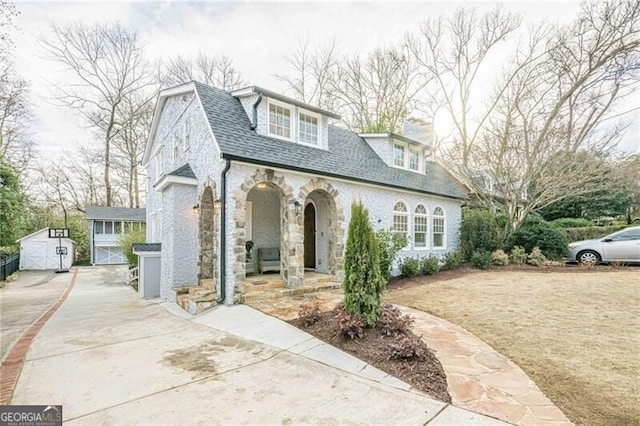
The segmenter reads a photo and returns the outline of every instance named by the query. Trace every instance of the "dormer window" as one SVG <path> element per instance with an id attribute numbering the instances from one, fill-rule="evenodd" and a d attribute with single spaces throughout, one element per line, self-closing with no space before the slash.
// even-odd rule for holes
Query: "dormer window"
<path id="1" fill-rule="evenodd" d="M 269 133 L 272 135 L 282 137 L 287 139 L 291 139 L 291 109 L 281 105 L 270 103 L 269 106 Z"/>
<path id="2" fill-rule="evenodd" d="M 303 143 L 314 145 L 318 144 L 318 116 L 300 112 L 299 115 L 299 141 Z"/>
<path id="3" fill-rule="evenodd" d="M 419 151 L 414 149 L 409 148 L 409 169 L 415 171 L 419 171 L 419 163 L 420 165 L 419 156 Z"/>
<path id="4" fill-rule="evenodd" d="M 395 140 L 393 142 L 393 166 L 395 167 L 420 173 L 423 168 L 421 164 L 425 161 L 420 158 L 422 154 L 421 149 L 413 144 L 406 142 Z"/>
<path id="5" fill-rule="evenodd" d="M 405 146 L 401 144 L 394 144 L 394 150 L 393 148 L 394 156 L 394 164 L 396 167 L 405 168 Z"/>

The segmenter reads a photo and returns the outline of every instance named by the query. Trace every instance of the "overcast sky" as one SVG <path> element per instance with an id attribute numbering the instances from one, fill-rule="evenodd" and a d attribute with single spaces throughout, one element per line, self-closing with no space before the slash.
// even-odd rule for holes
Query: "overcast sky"
<path id="1" fill-rule="evenodd" d="M 432 16 L 451 13 L 462 4 L 474 6 L 481 11 L 494 7 L 496 3 L 482 2 L 454 3 L 445 1 L 425 3 L 290 3 L 150 2 L 73 3 L 69 2 L 18 2 L 16 4 L 20 14 L 16 22 L 21 31 L 15 35 L 18 72 L 32 84 L 31 98 L 35 107 L 34 137 L 41 153 L 48 155 L 91 139 L 80 118 L 72 113 L 47 102 L 49 81 L 56 81 L 60 76 L 56 71 L 56 65 L 44 60 L 37 39 L 48 36 L 50 23 L 63 24 L 79 20 L 87 24 L 118 20 L 138 31 L 150 58 L 195 54 L 199 51 L 226 54 L 248 83 L 275 90 L 283 90 L 282 84 L 272 76 L 286 72 L 285 55 L 295 48 L 299 39 L 308 36 L 320 45 L 335 39 L 341 52 L 367 52 L 377 47 L 396 44 L 409 31 L 417 30 L 421 22 Z M 522 14 L 529 23 L 570 21 L 579 11 L 579 2 L 571 1 L 539 2 L 501 2 L 508 10 Z M 632 122 L 621 146 L 628 151 L 640 151 L 640 109 L 624 113 L 640 105 L 640 98 L 636 97 L 611 114 L 626 113 L 620 117 Z"/>

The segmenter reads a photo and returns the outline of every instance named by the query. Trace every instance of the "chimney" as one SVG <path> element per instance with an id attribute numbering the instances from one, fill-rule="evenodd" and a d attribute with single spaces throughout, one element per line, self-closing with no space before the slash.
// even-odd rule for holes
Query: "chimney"
<path id="1" fill-rule="evenodd" d="M 403 128 L 403 136 L 418 141 L 432 149 L 433 144 L 433 126 L 432 122 L 424 119 L 416 118 L 408 118 L 405 122 Z"/>

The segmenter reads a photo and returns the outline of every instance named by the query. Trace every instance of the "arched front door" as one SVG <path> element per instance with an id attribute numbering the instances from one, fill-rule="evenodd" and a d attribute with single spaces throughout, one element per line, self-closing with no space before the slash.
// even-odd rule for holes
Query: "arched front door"
<path id="1" fill-rule="evenodd" d="M 316 212 L 313 203 L 308 203 L 304 210 L 304 264 L 305 268 L 316 269 Z"/>

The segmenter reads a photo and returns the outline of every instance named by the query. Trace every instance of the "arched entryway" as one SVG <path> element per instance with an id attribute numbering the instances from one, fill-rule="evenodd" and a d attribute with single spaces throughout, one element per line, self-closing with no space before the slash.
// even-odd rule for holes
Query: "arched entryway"
<path id="1" fill-rule="evenodd" d="M 303 262 L 303 229 L 300 215 L 296 211 L 296 201 L 293 195 L 293 188 L 286 183 L 284 176 L 275 174 L 274 170 L 268 169 L 257 169 L 254 175 L 247 176 L 234 196 L 235 200 L 235 262 L 233 268 L 237 292 L 244 293 L 247 268 L 247 261 L 246 242 L 249 241 L 246 231 L 250 231 L 254 246 L 252 256 L 257 256 L 261 244 L 270 245 L 275 243 L 275 234 L 277 230 L 273 217 L 269 219 L 260 203 L 262 199 L 271 199 L 273 195 L 277 194 L 277 205 L 280 213 L 274 216 L 279 223 L 280 273 L 287 286 L 291 288 L 302 285 L 304 267 Z M 270 234 L 257 238 L 259 228 L 265 230 L 269 229 Z M 268 221 L 270 225 L 259 223 L 264 220 Z M 271 201 L 269 205 L 271 209 L 275 204 Z M 260 191 L 265 191 L 264 197 Z M 249 201 L 250 213 L 247 207 Z"/>
<path id="2" fill-rule="evenodd" d="M 316 212 L 314 202 L 308 202 L 305 207 L 304 212 L 304 263 L 305 269 L 315 270 L 317 265 L 316 252 Z"/>
<path id="3" fill-rule="evenodd" d="M 314 178 L 300 190 L 299 200 L 304 200 L 304 252 L 305 268 L 320 273 L 330 274 L 334 282 L 341 282 L 343 275 L 344 223 L 344 213 L 338 201 L 338 191 L 330 184 L 321 178 Z M 311 256 L 315 257 L 315 267 L 311 267 Z M 309 253 L 310 249 L 314 253 Z"/>

